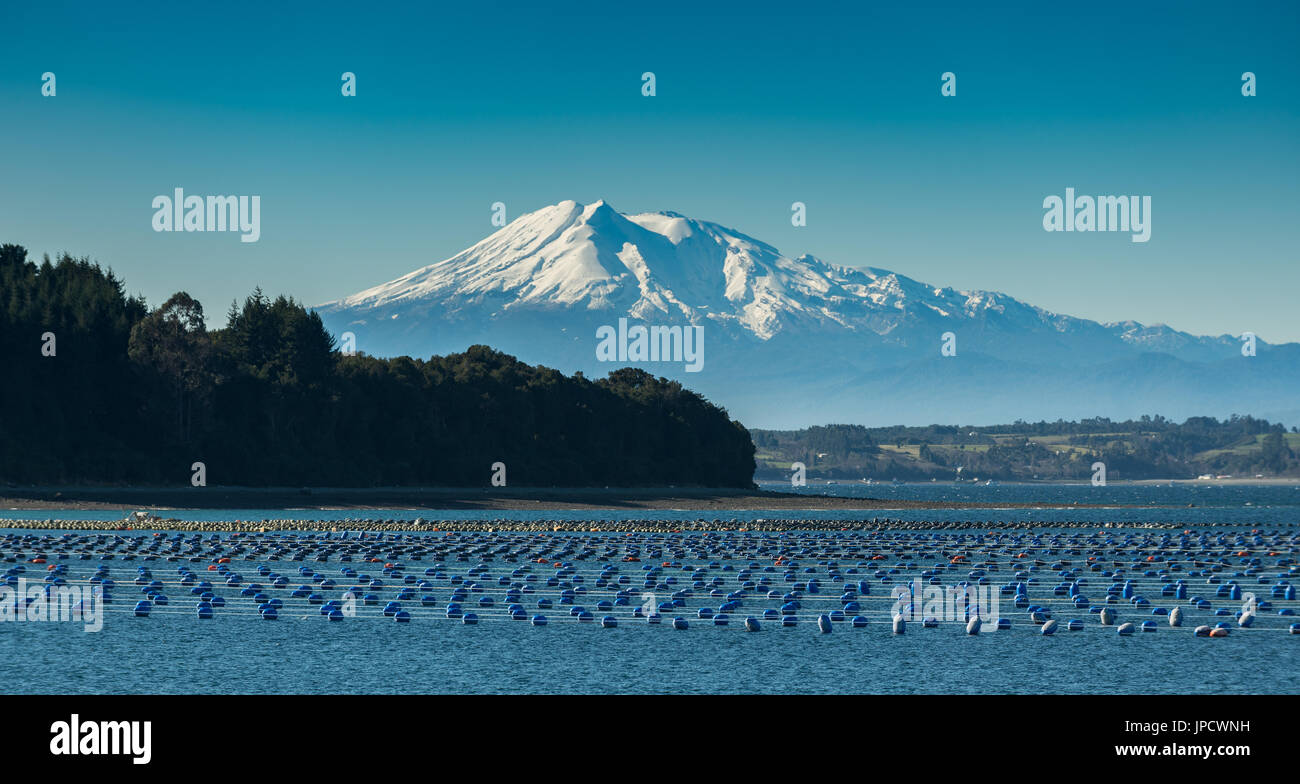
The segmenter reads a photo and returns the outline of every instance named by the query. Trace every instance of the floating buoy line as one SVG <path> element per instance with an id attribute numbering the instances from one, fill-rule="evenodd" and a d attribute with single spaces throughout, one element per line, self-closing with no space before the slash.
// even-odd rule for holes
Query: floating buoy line
<path id="1" fill-rule="evenodd" d="M 88 520 L 24 519 L 0 520 L 0 528 L 70 531 L 133 531 L 162 529 L 171 532 L 228 533 L 309 532 L 450 533 L 554 533 L 558 532 L 607 533 L 755 532 L 881 530 L 904 531 L 981 531 L 989 529 L 1035 531 L 1047 529 L 1098 529 L 1098 523 L 1089 521 L 1029 521 L 912 520 L 884 517 L 858 520 L 766 517 L 753 519 L 723 518 L 684 520 L 659 519 L 595 520 L 549 519 L 514 520 L 495 518 L 464 520 L 427 520 L 423 518 L 352 518 L 332 520 L 281 518 L 223 521 L 186 520 L 149 515 L 137 520 Z M 1117 530 L 1173 530 L 1186 527 L 1182 523 L 1116 521 L 1104 523 L 1099 527 Z M 1197 522 L 1199 528 L 1215 528 L 1234 524 Z"/>
<path id="2" fill-rule="evenodd" d="M 302 621 L 483 624 L 512 623 L 535 627 L 573 623 L 612 631 L 636 623 L 685 633 L 706 626 L 741 632 L 802 629 L 824 634 L 857 628 L 904 636 L 942 627 L 974 637 L 1026 629 L 1054 639 L 1089 630 L 1128 638 L 1176 631 L 1201 638 L 1246 637 L 1268 632 L 1297 634 L 1297 530 L 1131 529 L 1031 531 L 983 523 L 979 530 L 913 529 L 579 533 L 274 531 L 202 535 L 194 531 L 15 533 L 0 534 L 0 599 L 11 603 L 8 617 L 71 586 L 94 589 L 103 616 L 146 624 L 155 619 Z"/>

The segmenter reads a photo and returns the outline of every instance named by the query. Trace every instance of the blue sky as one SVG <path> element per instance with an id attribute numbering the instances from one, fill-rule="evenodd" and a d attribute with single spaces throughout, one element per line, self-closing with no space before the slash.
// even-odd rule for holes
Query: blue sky
<path id="1" fill-rule="evenodd" d="M 1161 322 L 1199 334 L 1254 332 L 1270 342 L 1299 340 L 1300 3 L 1116 3 L 1044 8 L 1042 4 L 575 3 L 343 4 L 315 3 L 186 4 L 5 4 L 0 15 L 0 241 L 22 243 L 35 255 L 67 251 L 111 266 L 154 305 L 181 288 L 201 299 L 213 322 L 255 286 L 314 304 L 347 295 L 453 254 L 490 233 L 490 204 L 504 201 L 510 218 L 562 199 L 606 200 L 625 213 L 669 209 L 733 227 L 795 255 L 810 253 L 837 264 L 881 266 L 935 285 L 999 290 L 1051 310 L 1093 319 Z M 235 234 L 155 233 L 151 199 L 178 186 L 193 194 L 258 194 L 262 202 L 260 242 L 243 244 Z M 1152 236 L 1144 245 L 1123 234 L 1044 232 L 1042 199 L 1069 186 L 1081 194 L 1138 194 L 1152 197 Z M 1256 72 L 1259 96 L 1241 97 L 1241 72 Z M 957 74 L 957 97 L 940 97 L 940 73 Z M 790 226 L 791 202 L 807 203 L 808 226 Z M 338 93 L 343 71 L 357 73 L 358 97 Z M 58 96 L 42 98 L 40 76 L 56 73 Z M 657 96 L 640 95 L 643 71 L 656 72 Z"/>

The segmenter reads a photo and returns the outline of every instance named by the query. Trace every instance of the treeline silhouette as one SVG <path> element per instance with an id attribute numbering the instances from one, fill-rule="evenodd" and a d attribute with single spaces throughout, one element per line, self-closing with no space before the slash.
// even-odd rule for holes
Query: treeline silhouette
<path id="1" fill-rule="evenodd" d="M 1196 416 L 1179 423 L 1158 416 L 1144 416 L 1137 420 L 1115 421 L 1106 418 L 987 426 L 866 427 L 854 425 L 826 425 L 795 431 L 751 430 L 760 465 L 756 476 L 765 479 L 789 478 L 791 462 L 805 462 L 809 476 L 839 479 L 934 479 L 975 478 L 1015 480 L 1047 479 L 1078 480 L 1090 478 L 1094 461 L 1105 462 L 1109 479 L 1191 479 L 1205 474 L 1241 476 L 1300 476 L 1300 435 L 1279 424 L 1247 416 L 1233 416 L 1225 420 Z"/>
<path id="2" fill-rule="evenodd" d="M 256 486 L 488 486 L 493 462 L 504 462 L 509 486 L 752 486 L 755 452 L 747 430 L 722 410 L 677 383 L 626 367 L 598 380 L 528 365 L 485 346 L 427 359 L 344 356 L 316 314 L 286 296 L 268 298 L 258 289 L 240 305 L 232 305 L 223 329 L 208 329 L 201 304 L 182 291 L 151 312 L 142 298 L 126 296 L 123 281 L 88 260 L 66 256 L 36 265 L 19 245 L 0 245 L 0 353 L 6 369 L 0 387 L 0 483 L 190 484 L 192 463 L 204 462 L 209 484 Z"/>

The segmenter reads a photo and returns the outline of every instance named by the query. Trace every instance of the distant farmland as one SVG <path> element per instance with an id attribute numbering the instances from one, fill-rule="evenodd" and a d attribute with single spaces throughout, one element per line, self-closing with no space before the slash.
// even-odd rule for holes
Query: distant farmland
<path id="1" fill-rule="evenodd" d="M 866 427 L 851 425 L 829 425 L 794 431 L 750 430 L 756 449 L 756 479 L 788 478 L 792 462 L 804 462 L 809 478 L 856 480 L 977 479 L 1016 480 L 1085 480 L 1091 476 L 1093 462 L 1105 462 L 1109 480 L 1164 479 L 1193 479 L 1203 475 L 1246 477 L 1300 477 L 1300 433 L 1250 416 L 1221 420 L 1204 417 L 1191 418 L 1180 424 L 1158 417 L 1122 422 L 1098 419 L 1075 422 L 1045 422 L 990 426 Z"/>

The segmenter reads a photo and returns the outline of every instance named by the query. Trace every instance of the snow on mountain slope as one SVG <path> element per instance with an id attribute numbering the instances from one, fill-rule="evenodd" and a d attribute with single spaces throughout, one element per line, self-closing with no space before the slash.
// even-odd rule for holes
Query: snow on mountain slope
<path id="1" fill-rule="evenodd" d="M 460 254 L 319 308 L 323 312 L 387 318 L 436 313 L 449 318 L 470 311 L 493 319 L 511 311 L 560 309 L 601 312 L 640 319 L 709 323 L 765 341 L 784 331 L 845 331 L 890 336 L 907 326 L 972 323 L 997 330 L 1025 330 L 1052 333 L 1103 333 L 1143 347 L 1182 347 L 1200 340 L 1184 333 L 1132 324 L 1106 325 L 1044 311 L 1001 293 L 934 287 L 883 269 L 834 266 L 812 256 L 787 257 L 771 246 L 727 227 L 669 212 L 622 215 L 602 201 L 587 205 L 566 201 L 525 214 Z"/>
<path id="2" fill-rule="evenodd" d="M 1161 325 L 1147 326 L 1130 321 L 1104 324 L 1044 310 L 998 292 L 935 287 L 881 268 L 836 266 L 809 255 L 791 259 L 770 245 L 727 227 L 668 211 L 623 215 L 601 200 L 589 205 L 566 200 L 524 215 L 457 255 L 319 308 L 328 325 L 340 329 L 364 325 L 371 329 L 371 351 L 423 354 L 452 349 L 434 342 L 432 336 L 465 338 L 467 329 L 481 329 L 485 340 L 509 338 L 509 330 L 578 332 L 595 320 L 611 322 L 622 316 L 648 323 L 708 324 L 714 337 L 767 342 L 777 337 L 818 341 L 851 341 L 853 350 L 932 347 L 943 332 L 956 332 L 964 348 L 1011 360 L 1035 353 L 1043 364 L 1089 364 L 1113 360 L 1116 354 L 1165 353 L 1187 361 L 1208 362 L 1230 355 L 1238 344 L 1235 336 L 1199 337 Z M 461 331 L 441 328 L 456 323 Z"/>
<path id="3" fill-rule="evenodd" d="M 932 286 L 884 269 L 841 267 L 808 255 L 793 258 L 736 230 L 669 211 L 622 215 L 602 201 L 587 205 L 566 201 L 526 214 L 452 257 L 317 309 L 334 334 L 352 331 L 362 352 L 383 356 L 449 353 L 482 342 L 533 363 L 600 376 L 614 368 L 598 360 L 596 331 L 623 318 L 652 325 L 704 325 L 704 372 L 690 373 L 667 361 L 645 367 L 653 373 L 678 378 L 754 426 L 787 427 L 835 421 L 877 424 L 950 422 L 991 423 L 1025 417 L 1231 414 L 1294 410 L 1294 389 L 1300 382 L 1300 345 L 1270 346 L 1259 340 L 1260 356 L 1245 361 L 1235 336 L 1198 337 L 1166 327 L 1124 322 L 1105 324 L 1042 310 L 1003 293 Z M 950 330 L 957 335 L 957 356 L 941 357 L 941 336 Z"/>

